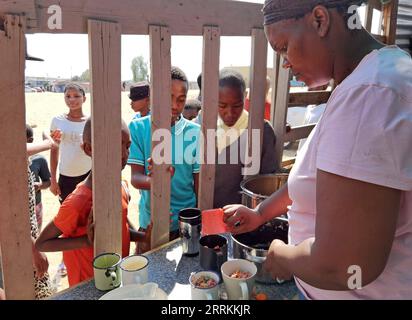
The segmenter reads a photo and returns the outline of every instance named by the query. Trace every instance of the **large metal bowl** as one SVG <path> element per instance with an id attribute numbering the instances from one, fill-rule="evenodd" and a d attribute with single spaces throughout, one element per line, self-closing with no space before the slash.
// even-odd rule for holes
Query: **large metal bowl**
<path id="1" fill-rule="evenodd" d="M 242 204 L 250 208 L 254 209 L 258 204 L 262 202 L 271 195 L 275 192 L 283 185 L 287 182 L 289 174 L 284 173 L 278 173 L 274 174 L 268 174 L 255 176 L 247 179 L 241 182 Z"/>
<path id="2" fill-rule="evenodd" d="M 272 279 L 271 275 L 263 270 L 263 264 L 266 259 L 267 253 L 272 240 L 279 239 L 288 244 L 288 222 L 286 218 L 276 218 L 263 225 L 254 231 L 237 235 L 231 235 L 233 246 L 233 257 L 248 260 L 254 263 L 257 268 L 257 272 L 256 281 L 263 283 L 270 284 L 277 283 L 277 279 Z"/>

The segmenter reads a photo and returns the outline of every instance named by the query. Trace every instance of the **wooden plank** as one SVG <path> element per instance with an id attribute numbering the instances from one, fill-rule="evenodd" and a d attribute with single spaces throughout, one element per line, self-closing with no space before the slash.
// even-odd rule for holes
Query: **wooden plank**
<path id="1" fill-rule="evenodd" d="M 373 9 L 374 9 L 372 5 L 371 4 L 367 4 L 366 6 L 365 15 L 365 19 L 364 26 L 367 31 L 371 32 L 373 16 Z"/>
<path id="2" fill-rule="evenodd" d="M 267 51 L 268 49 L 267 40 L 263 29 L 258 29 L 256 28 L 252 30 L 252 47 L 250 75 L 250 102 L 248 130 L 248 139 L 245 162 L 245 173 L 244 178 L 247 178 L 260 172 L 260 160 L 262 149 L 264 122 L 264 118 L 266 95 L 267 61 Z M 257 159 L 252 159 L 252 149 L 257 142 L 260 151 Z M 258 141 L 254 140 L 253 130 L 258 130 L 260 136 Z M 249 159 L 254 162 L 247 166 Z M 248 172 L 248 169 L 252 169 L 252 172 Z"/>
<path id="3" fill-rule="evenodd" d="M 316 104 L 316 105 L 320 104 L 325 103 L 327 102 L 332 92 L 328 91 L 309 91 L 307 92 L 296 92 L 290 93 L 289 102 L 289 107 L 296 106 L 304 106 L 312 104 Z"/>
<path id="4" fill-rule="evenodd" d="M 35 0 L 0 0 L 0 19 L 3 14 L 9 14 L 22 15 L 22 12 L 25 19 L 25 27 L 27 28 L 26 33 L 29 32 L 33 28 L 38 28 L 38 21 Z"/>
<path id="5" fill-rule="evenodd" d="M 398 0 L 392 0 L 392 1 L 384 5 L 383 6 L 383 16 L 384 34 L 386 38 L 386 44 L 391 45 L 395 44 L 396 40 L 397 21 L 398 9 Z"/>
<path id="6" fill-rule="evenodd" d="M 115 252 L 121 254 L 122 250 L 122 221 L 121 188 L 121 99 L 119 88 L 121 64 L 121 31 L 120 24 L 89 20 L 89 54 L 91 70 L 91 95 L 93 162 L 93 208 L 95 220 L 95 255 L 105 252 Z"/>
<path id="7" fill-rule="evenodd" d="M 386 36 L 382 35 L 372 34 L 373 37 L 377 40 L 383 43 L 386 43 L 387 41 Z"/>
<path id="8" fill-rule="evenodd" d="M 25 51 L 24 18 L 16 16 L 6 15 L 5 20 L 5 31 L 0 31 L 0 99 L 1 103 L 0 112 L 0 117 L 2 124 L 2 150 L 0 154 L 1 181 L 0 190 L 0 238 L 4 283 L 7 299 L 35 299 L 32 254 L 32 245 L 30 235 L 28 188 L 26 139 L 25 128 L 25 102 L 24 85 L 25 63 Z"/>
<path id="9" fill-rule="evenodd" d="M 274 51 L 273 62 L 273 71 L 271 79 L 272 87 L 271 101 L 270 122 L 274 128 L 275 125 L 275 116 L 276 102 L 278 86 L 278 81 L 280 65 L 280 55 L 275 52 Z"/>
<path id="10" fill-rule="evenodd" d="M 162 142 L 153 140 L 153 134 L 159 129 L 167 129 L 170 133 L 171 123 L 170 109 L 171 104 L 171 34 L 169 28 L 160 26 L 149 26 L 151 57 L 151 97 L 152 131 L 152 151 Z M 167 171 L 171 163 L 171 154 L 165 153 L 165 163 L 158 164 L 154 159 L 153 173 L 151 180 L 151 215 L 153 223 L 151 242 L 151 248 L 155 248 L 169 242 L 170 216 L 170 182 L 171 178 Z"/>
<path id="11" fill-rule="evenodd" d="M 48 6 L 56 5 L 56 0 L 36 0 L 38 10 L 39 28 L 28 30 L 32 32 L 55 33 L 87 33 L 87 22 L 88 18 L 118 22 L 121 26 L 123 34 L 148 34 L 148 25 L 165 25 L 169 26 L 171 34 L 178 35 L 203 35 L 203 25 L 211 25 L 220 26 L 222 36 L 250 36 L 250 30 L 255 27 L 261 27 L 263 19 L 262 4 L 225 0 L 118 0 L 114 2 L 110 0 L 61 0 L 57 3 L 62 9 L 62 15 L 63 21 L 61 30 L 49 30 L 48 25 L 48 20 L 51 15 L 47 13 Z M 10 0 L 11 3 L 16 2 L 12 6 L 13 11 L 20 13 L 28 13 L 28 8 L 25 0 Z"/>
<path id="12" fill-rule="evenodd" d="M 198 201 L 198 205 L 201 210 L 204 210 L 213 208 L 214 197 L 215 165 L 216 140 L 214 134 L 216 132 L 217 124 L 219 92 L 219 70 L 220 48 L 220 28 L 205 25 L 203 37 L 203 55 L 202 78 L 202 120 L 201 127 L 203 140 L 201 142 L 202 149 L 201 153 L 202 161 L 200 173 Z"/>
<path id="13" fill-rule="evenodd" d="M 287 113 L 289 98 L 290 81 L 291 75 L 290 69 L 286 69 L 281 67 L 279 71 L 278 83 L 277 87 L 278 87 L 276 98 L 276 106 L 274 118 L 274 129 L 276 137 L 276 149 L 277 163 L 279 166 L 282 160 L 285 135 L 285 128 Z M 280 66 L 282 66 L 284 62 L 283 56 L 281 57 Z"/>
<path id="14" fill-rule="evenodd" d="M 309 124 L 311 125 L 306 125 L 294 127 L 287 133 L 285 135 L 284 142 L 290 142 L 302 139 L 307 138 L 315 126 L 315 124 Z"/>

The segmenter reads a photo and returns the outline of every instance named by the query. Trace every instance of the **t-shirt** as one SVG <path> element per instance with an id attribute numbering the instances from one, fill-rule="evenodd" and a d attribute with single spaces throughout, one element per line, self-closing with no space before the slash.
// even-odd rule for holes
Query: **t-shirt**
<path id="1" fill-rule="evenodd" d="M 269 102 L 265 101 L 264 119 L 268 121 L 271 121 L 270 117 L 271 105 Z M 249 111 L 250 105 L 250 100 L 247 98 L 246 97 L 245 104 L 245 110 L 248 111 Z"/>
<path id="2" fill-rule="evenodd" d="M 214 194 L 214 208 L 221 208 L 226 205 L 231 204 L 237 204 L 242 202 L 241 188 L 240 185 L 244 177 L 242 174 L 242 168 L 244 168 L 247 136 L 247 130 L 241 134 L 241 136 L 235 142 L 228 146 L 220 153 L 216 152 L 216 164 Z M 276 144 L 276 137 L 273 128 L 266 120 L 264 124 L 263 141 L 261 148 L 260 167 L 259 174 L 267 174 L 274 173 L 277 169 L 277 163 L 275 146 Z"/>
<path id="3" fill-rule="evenodd" d="M 46 182 L 50 181 L 50 177 L 51 177 L 47 161 L 44 156 L 38 154 L 36 155 L 35 155 L 30 158 L 31 162 L 30 167 L 31 172 L 34 174 L 35 178 L 35 182 Z M 39 189 L 36 193 L 36 205 L 40 203 L 41 201 L 41 192 Z"/>
<path id="4" fill-rule="evenodd" d="M 87 222 L 90 211 L 92 207 L 92 190 L 83 183 L 79 183 L 73 192 L 65 200 L 62 204 L 57 215 L 53 221 L 57 228 L 62 231 L 64 238 L 73 238 L 83 236 L 87 234 Z M 73 250 L 63 251 L 63 257 L 67 270 L 69 285 L 72 286 L 78 283 L 93 277 L 93 265 L 94 253 L 93 246 Z M 129 201 L 129 195 L 122 186 L 122 256 L 128 256 L 130 249 L 130 241 L 129 226 L 127 220 L 128 205 Z"/>
<path id="5" fill-rule="evenodd" d="M 412 138 L 412 62 L 409 55 L 395 46 L 389 46 L 372 52 L 365 57 L 353 72 L 334 91 L 327 104 L 325 112 L 303 147 L 290 174 L 288 184 L 289 195 L 292 202 L 289 212 L 289 242 L 295 245 L 315 235 L 316 209 L 316 173 L 318 169 L 341 176 L 395 189 L 401 190 L 401 199 L 397 226 L 391 251 L 384 271 L 376 280 L 359 290 L 345 291 L 320 290 L 296 278 L 298 286 L 307 297 L 313 299 L 412 299 Z"/>
<path id="6" fill-rule="evenodd" d="M 172 213 L 170 230 L 175 232 L 178 228 L 178 214 L 181 209 L 188 208 L 196 206 L 196 197 L 194 189 L 193 173 L 200 173 L 200 166 L 198 160 L 199 152 L 198 154 L 200 126 L 182 117 L 171 128 L 171 140 L 172 164 L 175 170 L 173 177 L 171 179 L 171 189 L 170 212 Z M 144 166 L 145 170 L 145 175 L 149 173 L 147 160 L 152 157 L 151 140 L 151 116 L 133 120 L 129 125 L 132 143 L 130 149 L 128 164 L 134 164 Z M 142 228 L 146 228 L 150 223 L 150 190 L 141 190 L 141 196 L 139 204 L 139 224 Z"/>
<path id="7" fill-rule="evenodd" d="M 65 176 L 74 177 L 82 176 L 91 170 L 91 158 L 87 156 L 81 148 L 83 131 L 86 121 L 77 122 L 69 121 L 64 114 L 62 114 L 52 119 L 50 130 L 60 129 L 63 132 L 59 149 L 60 154 L 59 165 L 59 173 Z"/>
<path id="8" fill-rule="evenodd" d="M 142 118 L 142 116 L 140 112 L 137 112 L 134 116 L 132 120 Z M 150 110 L 146 116 L 150 115 L 150 113 L 151 115 Z"/>

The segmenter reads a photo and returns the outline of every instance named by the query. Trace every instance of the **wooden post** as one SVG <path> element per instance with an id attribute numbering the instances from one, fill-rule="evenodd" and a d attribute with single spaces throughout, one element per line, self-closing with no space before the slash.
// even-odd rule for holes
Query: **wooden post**
<path id="1" fill-rule="evenodd" d="M 2 149 L 0 153 L 1 183 L 0 188 L 0 238 L 4 283 L 7 299 L 31 299 L 35 298 L 30 223 L 28 199 L 28 178 L 27 173 L 28 163 L 26 145 L 25 122 L 25 96 L 24 92 L 25 56 L 25 36 L 24 32 L 25 22 L 23 17 L 7 15 L 5 19 L 5 31 L 0 31 L 0 115 L 2 126 Z"/>
<path id="2" fill-rule="evenodd" d="M 386 44 L 391 45 L 395 44 L 396 42 L 397 19 L 398 13 L 398 0 L 392 0 L 391 2 L 384 5 L 383 6 L 383 19 L 384 31 L 384 35 L 386 39 Z"/>
<path id="3" fill-rule="evenodd" d="M 290 69 L 286 69 L 282 67 L 280 67 L 277 88 L 278 88 L 276 98 L 276 106 L 274 118 L 274 127 L 276 138 L 276 152 L 278 164 L 280 165 L 282 161 L 284 145 L 285 133 L 285 128 L 286 120 L 288 109 L 289 98 L 290 78 Z M 282 57 L 280 61 L 280 66 L 282 66 L 285 60 Z"/>
<path id="4" fill-rule="evenodd" d="M 121 102 L 120 87 L 121 79 L 120 75 L 121 49 L 121 33 L 120 24 L 100 21 L 88 20 L 89 38 L 89 52 L 91 71 L 91 96 L 93 163 L 93 207 L 95 222 L 95 256 L 104 252 L 111 252 L 122 253 L 122 217 L 121 194 Z"/>
<path id="5" fill-rule="evenodd" d="M 164 141 L 153 141 L 153 134 L 159 129 L 166 129 L 170 134 L 171 122 L 171 39 L 170 28 L 152 25 L 149 28 L 151 54 L 151 99 L 152 143 L 152 151 L 161 143 L 168 144 Z M 153 223 L 151 242 L 151 247 L 155 248 L 169 241 L 170 219 L 170 185 L 171 177 L 168 172 L 168 168 L 171 164 L 171 154 L 164 153 L 166 163 L 154 163 L 152 172 L 151 183 L 151 216 Z"/>
<path id="6" fill-rule="evenodd" d="M 270 121 L 270 122 L 274 128 L 275 126 L 275 122 L 276 102 L 278 85 L 279 79 L 280 57 L 280 55 L 275 52 L 274 51 L 273 63 L 272 84 L 271 104 Z"/>
<path id="7" fill-rule="evenodd" d="M 200 177 L 198 203 L 200 209 L 204 210 L 213 208 L 214 196 L 215 168 L 214 161 L 215 161 L 216 143 L 215 138 L 209 138 L 212 136 L 207 133 L 216 133 L 217 124 L 219 88 L 220 30 L 218 27 L 204 26 L 203 43 L 203 59 L 202 82 L 202 137 L 203 137 L 201 154 L 203 162 L 201 166 Z M 214 139 L 212 142 L 210 139 Z"/>
<path id="8" fill-rule="evenodd" d="M 371 4 L 367 4 L 369 5 L 366 5 L 365 16 L 365 29 L 369 32 L 371 33 L 372 24 L 373 16 L 373 12 L 374 8 Z"/>
<path id="9" fill-rule="evenodd" d="M 248 138 L 246 159 L 250 159 L 252 156 L 252 145 L 258 143 L 260 151 L 258 159 L 254 159 L 251 161 L 257 161 L 257 172 L 246 173 L 245 178 L 260 173 L 260 161 L 262 148 L 264 124 L 264 118 L 266 95 L 265 97 L 267 81 L 266 83 L 267 71 L 267 52 L 268 48 L 267 44 L 267 40 L 263 29 L 254 28 L 252 31 L 252 57 L 250 73 L 250 104 L 249 113 L 248 134 Z M 260 136 L 259 141 L 253 141 L 253 130 L 259 130 Z M 246 168 L 250 168 L 251 166 L 247 164 Z M 256 164 L 252 167 L 256 168 Z"/>

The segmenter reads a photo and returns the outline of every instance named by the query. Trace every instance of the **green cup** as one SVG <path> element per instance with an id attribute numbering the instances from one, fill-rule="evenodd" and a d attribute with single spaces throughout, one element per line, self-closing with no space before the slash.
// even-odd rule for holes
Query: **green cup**
<path id="1" fill-rule="evenodd" d="M 122 281 L 121 274 L 121 270 L 119 266 L 121 261 L 121 256 L 116 253 L 104 253 L 95 257 L 93 261 L 94 275 L 95 286 L 98 290 L 105 291 L 111 290 L 120 286 Z"/>

